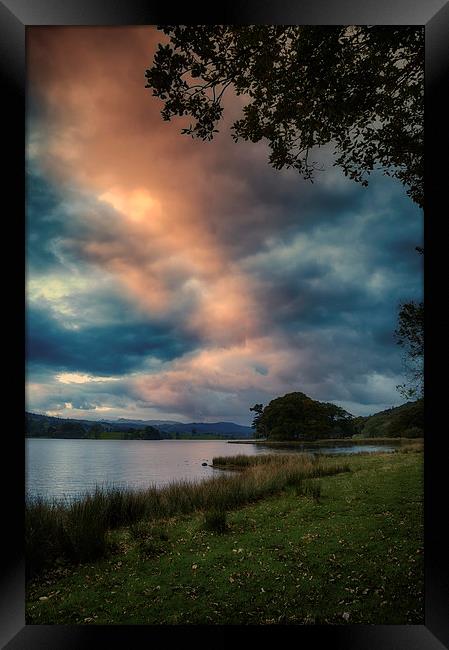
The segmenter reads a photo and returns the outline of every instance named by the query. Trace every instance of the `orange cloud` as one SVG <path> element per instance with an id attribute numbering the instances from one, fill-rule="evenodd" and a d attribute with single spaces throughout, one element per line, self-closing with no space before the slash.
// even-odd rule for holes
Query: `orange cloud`
<path id="1" fill-rule="evenodd" d="M 246 324 L 255 307 L 244 307 L 251 294 L 242 274 L 226 281 L 222 277 L 230 272 L 225 253 L 207 219 L 214 206 L 205 214 L 202 190 L 213 182 L 217 202 L 232 189 L 233 179 L 227 177 L 211 179 L 207 177 L 208 160 L 217 150 L 180 137 L 178 128 L 172 128 L 161 120 L 159 103 L 144 86 L 144 71 L 151 63 L 160 34 L 153 27 L 126 28 L 33 28 L 29 34 L 29 70 L 30 86 L 43 102 L 47 112 L 46 135 L 37 151 L 39 162 L 51 175 L 64 183 L 76 184 L 118 210 L 126 225 L 126 251 L 121 240 L 87 242 L 85 250 L 90 259 L 112 271 L 136 300 L 154 314 L 170 312 L 171 303 L 181 300 L 184 292 L 196 294 L 197 314 L 189 320 L 189 327 L 205 328 L 205 317 L 209 322 L 211 331 L 222 322 L 229 338 L 234 318 L 240 313 Z M 139 250 L 138 261 L 133 253 Z"/>
<path id="2" fill-rule="evenodd" d="M 239 413 L 249 408 L 249 402 L 254 403 L 256 396 L 269 395 L 271 398 L 288 390 L 292 376 L 298 375 L 301 362 L 301 353 L 293 356 L 280 339 L 258 337 L 240 344 L 224 347 L 206 348 L 190 354 L 173 362 L 154 375 L 137 376 L 129 380 L 131 393 L 137 401 L 150 405 L 155 405 L 162 410 L 168 411 L 173 410 L 198 417 L 206 417 L 212 414 Z"/>
<path id="3" fill-rule="evenodd" d="M 151 64 L 156 46 L 162 35 L 151 27 L 114 28 L 31 28 L 28 34 L 30 88 L 44 112 L 44 118 L 38 123 L 39 137 L 34 139 L 32 152 L 41 167 L 63 186 L 78 187 L 115 211 L 118 219 L 112 224 L 104 217 L 86 214 L 85 220 L 101 219 L 101 228 L 109 234 L 106 238 L 95 237 L 84 241 L 80 253 L 92 263 L 112 274 L 130 298 L 153 318 L 180 317 L 185 330 L 200 336 L 208 348 L 237 345 L 244 346 L 257 335 L 262 310 L 254 297 L 255 281 L 245 274 L 230 253 L 230 242 L 239 236 L 231 228 L 242 217 L 235 210 L 245 210 L 251 227 L 255 221 L 246 197 L 246 181 L 228 166 L 240 153 L 227 134 L 212 145 L 181 137 L 178 124 L 166 124 L 160 117 L 160 104 L 145 87 L 144 71 Z M 205 356 L 206 362 L 191 369 L 201 373 L 213 357 Z M 230 114 L 239 108 L 241 98 L 229 103 Z M 257 154 L 257 149 L 250 149 L 249 158 Z"/>

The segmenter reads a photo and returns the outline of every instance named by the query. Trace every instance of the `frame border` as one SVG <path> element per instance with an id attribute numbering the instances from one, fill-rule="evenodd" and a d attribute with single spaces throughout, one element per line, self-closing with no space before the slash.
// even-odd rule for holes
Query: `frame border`
<path id="1" fill-rule="evenodd" d="M 425 27 L 426 56 L 425 71 L 425 245 L 426 249 L 424 281 L 426 306 L 425 329 L 433 333 L 425 339 L 425 416 L 426 420 L 425 485 L 425 625 L 397 626 L 352 625 L 328 626 L 67 626 L 25 625 L 25 579 L 23 550 L 24 464 L 25 450 L 24 439 L 7 431 L 4 440 L 9 465 L 15 469 L 13 478 L 6 479 L 4 490 L 8 534 L 3 534 L 5 566 L 2 573 L 0 597 L 1 645 L 8 650 L 62 648 L 97 648 L 110 642 L 132 647 L 169 640 L 198 644 L 198 632 L 221 647 L 238 639 L 242 645 L 260 638 L 275 642 L 285 631 L 293 632 L 300 643 L 322 643 L 335 648 L 373 650 L 441 650 L 449 647 L 449 584 L 443 496 L 447 490 L 447 448 L 437 429 L 437 422 L 445 422 L 443 386 L 437 380 L 432 384 L 431 379 L 447 338 L 443 339 L 445 320 L 435 316 L 440 299 L 437 288 L 437 279 L 443 276 L 442 238 L 438 229 L 447 183 L 447 164 L 438 161 L 437 152 L 442 149 L 442 130 L 449 113 L 449 102 L 444 92 L 444 83 L 449 77 L 449 2 L 445 0 L 428 0 L 412 3 L 408 0 L 343 0 L 330 6 L 328 0 L 301 0 L 278 0 L 276 6 L 269 0 L 241 0 L 238 6 L 231 0 L 213 8 L 201 8 L 197 5 L 170 5 L 142 0 L 116 0 L 107 4 L 102 0 L 32 0 L 2 0 L 0 4 L 0 67 L 6 96 L 4 119 L 9 139 L 4 157 L 8 163 L 6 188 L 13 188 L 9 222 L 16 226 L 17 248 L 23 252 L 24 231 L 25 95 L 26 76 L 25 33 L 27 25 L 128 25 L 172 23 L 185 24 L 335 24 L 420 25 Z M 18 395 L 23 395 L 23 375 L 16 364 L 9 371 Z M 8 303 L 16 315 L 22 312 L 23 305 L 15 290 Z M 24 334 L 24 320 L 10 327 L 10 335 Z M 22 413 L 23 402 L 20 398 L 16 414 Z"/>

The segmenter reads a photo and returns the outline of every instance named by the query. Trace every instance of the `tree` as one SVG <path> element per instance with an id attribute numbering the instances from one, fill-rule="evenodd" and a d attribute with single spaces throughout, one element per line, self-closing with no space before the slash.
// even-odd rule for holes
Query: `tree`
<path id="1" fill-rule="evenodd" d="M 406 404 L 406 408 L 399 409 L 395 416 L 391 421 L 388 428 L 388 435 L 392 436 L 409 437 L 422 437 L 424 434 L 424 399 L 419 399 L 414 402 Z"/>
<path id="2" fill-rule="evenodd" d="M 423 393 L 423 367 L 424 345 L 424 307 L 423 302 L 413 302 L 403 303 L 400 308 L 398 322 L 398 326 L 395 332 L 396 341 L 404 349 L 404 361 L 407 377 L 407 382 L 397 387 L 399 391 L 405 398 L 422 397 Z"/>
<path id="3" fill-rule="evenodd" d="M 143 431 L 142 434 L 142 438 L 146 440 L 160 440 L 163 438 L 162 437 L 158 429 L 152 426 L 146 426 Z"/>
<path id="4" fill-rule="evenodd" d="M 398 391 L 407 399 L 415 397 L 422 398 L 424 386 L 423 382 L 424 338 L 424 302 L 411 301 L 400 305 L 398 320 L 398 326 L 394 332 L 397 344 L 402 347 L 404 354 L 404 364 L 407 377 L 407 381 L 403 384 L 397 386 Z M 424 255 L 424 249 L 420 247 L 415 247 L 419 254 Z"/>
<path id="5" fill-rule="evenodd" d="M 99 439 L 101 436 L 101 434 L 104 430 L 102 425 L 98 423 L 96 423 L 90 427 L 89 433 L 89 437 L 94 437 L 92 438 Z"/>
<path id="6" fill-rule="evenodd" d="M 47 430 L 46 437 L 53 438 L 57 432 L 57 428 L 54 426 L 50 425 Z"/>
<path id="7" fill-rule="evenodd" d="M 263 413 L 263 404 L 256 404 L 248 410 L 255 412 L 255 415 L 251 426 L 255 430 L 254 437 L 263 437 L 265 434 L 264 428 L 261 422 L 261 417 Z"/>
<path id="8" fill-rule="evenodd" d="M 353 416 L 340 407 L 333 404 L 323 403 L 312 399 L 301 392 L 293 392 L 272 400 L 265 408 L 259 418 L 256 429 L 262 428 L 270 439 L 290 440 L 323 438 L 338 436 L 352 436 L 355 431 L 352 422 Z"/>
<path id="9" fill-rule="evenodd" d="M 55 437 L 66 438 L 83 438 L 85 434 L 85 429 L 83 425 L 79 422 L 75 421 L 66 421 L 59 425 L 59 426 Z"/>
<path id="10" fill-rule="evenodd" d="M 354 417 L 342 408 L 332 403 L 320 403 L 323 410 L 323 415 L 326 419 L 326 428 L 334 437 L 344 437 L 351 436 L 357 432 L 357 428 L 354 424 Z"/>
<path id="11" fill-rule="evenodd" d="M 221 25 L 179 26 L 158 26 L 170 39 L 169 44 L 158 44 L 152 67 L 146 70 L 147 87 L 164 102 L 161 114 L 165 121 L 177 116 L 190 116 L 194 121 L 181 132 L 205 140 L 211 140 L 218 131 L 217 125 L 223 115 L 222 99 L 227 89 L 233 87 L 235 93 L 248 98 L 241 117 L 231 127 L 233 139 L 255 142 L 266 139 L 270 148 L 269 161 L 274 168 L 295 168 L 304 178 L 312 180 L 318 166 L 310 157 L 313 148 L 333 143 L 335 164 L 341 167 L 345 175 L 366 186 L 370 171 L 377 168 L 401 181 L 414 202 L 423 207 L 423 156 L 424 30 L 419 26 L 318 26 L 264 25 L 242 26 Z"/>

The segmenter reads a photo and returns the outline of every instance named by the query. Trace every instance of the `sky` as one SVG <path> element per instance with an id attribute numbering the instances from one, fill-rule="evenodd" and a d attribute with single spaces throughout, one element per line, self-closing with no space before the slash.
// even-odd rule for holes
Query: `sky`
<path id="1" fill-rule="evenodd" d="M 355 415 L 367 415 L 404 402 L 395 386 L 404 382 L 402 354 L 393 337 L 400 302 L 422 299 L 422 258 L 414 249 L 423 243 L 422 213 L 398 181 L 374 172 L 366 189 L 348 178 L 333 164 L 330 148 L 314 153 L 325 167 L 311 184 L 293 170 L 275 170 L 268 165 L 268 145 L 232 141 L 229 128 L 246 100 L 228 93 L 225 100 L 225 119 L 215 140 L 206 143 L 180 134 L 185 118 L 163 121 L 159 113 L 163 105 L 145 86 L 145 70 L 151 66 L 156 46 L 167 38 L 153 27 L 28 27 L 27 31 L 28 73 L 27 106 L 26 295 L 27 340 L 26 403 L 27 411 L 79 419 L 163 419 L 190 422 L 232 421 L 248 425 L 252 419 L 249 407 L 298 390 L 319 401 L 333 402 Z"/>

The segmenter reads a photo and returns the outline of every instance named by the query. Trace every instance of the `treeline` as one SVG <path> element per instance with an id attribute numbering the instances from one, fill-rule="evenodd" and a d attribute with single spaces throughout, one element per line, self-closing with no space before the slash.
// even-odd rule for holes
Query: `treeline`
<path id="1" fill-rule="evenodd" d="M 359 437 L 393 437 L 418 438 L 424 436 L 424 401 L 422 398 L 413 402 L 409 402 L 398 407 L 388 409 L 367 417 L 357 417 L 354 421 Z"/>
<path id="2" fill-rule="evenodd" d="M 422 399 L 366 417 L 355 417 L 344 409 L 333 404 L 317 401 L 300 392 L 293 392 L 273 400 L 265 407 L 261 404 L 256 404 L 249 409 L 255 413 L 252 426 L 255 438 L 266 438 L 270 440 L 316 440 L 330 438 L 374 437 L 402 437 L 415 438 L 424 436 L 424 405 Z"/>
<path id="3" fill-rule="evenodd" d="M 127 427 L 121 427 L 121 431 L 114 431 L 114 427 L 107 423 L 103 423 L 52 418 L 35 414 L 26 413 L 25 418 L 25 433 L 27 437 L 36 438 L 81 439 L 105 439 L 109 438 L 120 439 L 137 439 L 156 440 L 166 438 L 172 438 L 171 434 L 163 434 L 156 428 L 152 426 L 145 426 L 141 428 Z"/>
<path id="4" fill-rule="evenodd" d="M 352 437 L 357 431 L 354 425 L 354 417 L 342 408 L 330 403 L 325 403 L 314 400 L 301 392 L 293 392 L 273 400 L 264 408 L 262 404 L 257 404 L 249 409 L 256 413 L 252 425 L 255 431 L 255 437 L 262 437 L 274 440 L 290 440 Z"/>
<path id="5" fill-rule="evenodd" d="M 191 427 L 179 423 L 179 431 L 175 430 L 176 425 L 171 424 L 169 431 L 166 424 L 158 427 L 143 424 L 139 425 L 125 424 L 121 422 L 100 422 L 83 420 L 66 419 L 25 412 L 25 436 L 32 438 L 80 439 L 156 440 L 165 439 L 182 440 L 195 439 L 199 440 L 228 439 L 236 439 L 250 436 L 245 430 L 249 428 L 229 423 L 229 427 L 234 427 L 238 430 L 234 432 L 217 432 L 213 430 L 218 424 L 211 424 L 212 431 L 208 431 L 204 424 L 197 424 Z"/>

